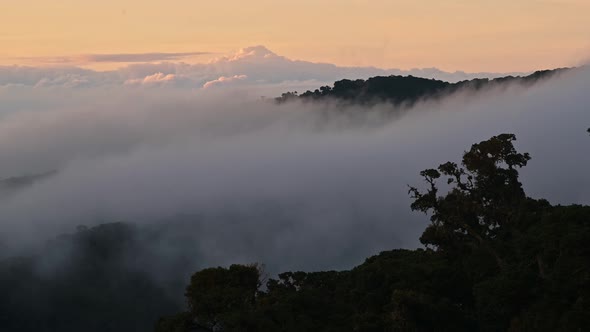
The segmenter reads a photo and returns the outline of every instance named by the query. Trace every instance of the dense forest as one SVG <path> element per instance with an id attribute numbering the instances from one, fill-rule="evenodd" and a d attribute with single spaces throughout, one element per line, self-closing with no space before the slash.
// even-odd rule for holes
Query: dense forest
<path id="1" fill-rule="evenodd" d="M 515 135 L 503 134 L 474 145 L 464 154 L 461 165 L 451 162 L 421 172 L 426 184 L 426 190 L 410 187 L 409 192 L 413 199 L 412 209 L 429 215 L 431 222 L 420 238 L 425 247 L 417 250 L 392 250 L 369 258 L 361 265 L 349 271 L 303 272 L 285 272 L 268 280 L 258 264 L 203 269 L 193 275 L 185 293 L 188 305 L 187 311 L 161 319 L 156 326 L 156 332 L 205 331 L 585 331 L 590 325 L 590 211 L 590 206 L 555 206 L 544 200 L 527 197 L 520 182 L 518 169 L 527 165 L 530 155 L 516 151 L 513 145 Z"/>
<path id="2" fill-rule="evenodd" d="M 152 328 L 154 319 L 164 312 L 173 312 L 178 309 L 178 303 L 168 296 L 164 285 L 159 284 L 138 265 L 143 264 L 149 266 L 150 261 L 140 259 L 146 255 L 141 238 L 149 232 L 129 224 L 119 223 L 111 223 L 89 228 L 82 226 L 73 234 L 65 234 L 49 242 L 35 255 L 14 257 L 0 260 L 0 331 L 146 331 Z"/>
<path id="3" fill-rule="evenodd" d="M 461 164 L 449 162 L 421 172 L 426 184 L 425 189 L 410 187 L 408 192 L 413 198 L 412 209 L 429 215 L 431 222 L 420 238 L 424 248 L 413 250 L 399 249 L 380 253 L 349 271 L 302 272 L 298 271 L 268 276 L 261 265 L 253 264 L 208 268 L 194 273 L 187 287 L 185 279 L 159 280 L 145 271 L 179 271 L 179 276 L 192 267 L 180 255 L 161 267 L 153 264 L 159 261 L 146 245 L 161 242 L 167 231 L 161 227 L 136 226 L 124 223 L 111 223 L 89 228 L 80 225 L 75 233 L 63 235 L 49 242 L 35 254 L 0 259 L 0 330 L 8 331 L 150 331 L 164 332 L 197 331 L 583 331 L 590 323 L 590 210 L 590 206 L 555 206 L 544 200 L 527 197 L 519 180 L 518 169 L 527 165 L 530 156 L 514 150 L 514 135 L 503 134 L 474 145 L 464 155 Z M 178 301 L 184 289 L 186 304 Z"/>
<path id="4" fill-rule="evenodd" d="M 345 79 L 335 82 L 333 87 L 323 86 L 313 91 L 309 90 L 301 94 L 297 92 L 287 92 L 274 99 L 278 103 L 283 103 L 288 101 L 299 100 L 305 102 L 323 100 L 334 100 L 345 103 L 362 104 L 374 104 L 384 102 L 409 106 L 421 100 L 439 99 L 460 91 L 467 91 L 476 92 L 494 88 L 507 88 L 511 84 L 519 84 L 525 86 L 530 86 L 541 80 L 546 79 L 569 70 L 569 68 L 537 71 L 527 76 L 510 76 L 493 79 L 486 78 L 469 80 L 453 83 L 432 79 L 409 76 L 379 76 L 370 78 L 366 80 L 360 79 L 353 80 Z"/>

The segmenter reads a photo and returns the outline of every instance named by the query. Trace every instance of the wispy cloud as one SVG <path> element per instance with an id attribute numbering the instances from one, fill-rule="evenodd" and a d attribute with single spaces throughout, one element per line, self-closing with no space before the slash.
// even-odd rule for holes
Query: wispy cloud
<path id="1" fill-rule="evenodd" d="M 138 53 L 134 54 L 132 53 L 127 54 L 123 53 L 119 54 L 92 54 L 83 56 L 82 58 L 89 62 L 144 62 L 176 60 L 187 57 L 211 54 L 210 52 L 186 52 L 182 53 Z"/>
<path id="2" fill-rule="evenodd" d="M 202 88 L 210 88 L 214 86 L 224 85 L 225 84 L 229 84 L 233 82 L 240 81 L 247 79 L 247 75 L 233 75 L 235 76 L 228 77 L 222 76 L 214 80 L 209 81 L 204 84 Z"/>
<path id="3" fill-rule="evenodd" d="M 96 54 L 87 54 L 71 56 L 36 57 L 19 57 L 18 60 L 30 61 L 32 62 L 52 64 L 71 64 L 94 63 L 136 63 L 162 61 L 174 61 L 189 57 L 212 54 L 211 52 L 188 52 L 166 53 L 150 52 L 152 53 L 128 53 Z"/>

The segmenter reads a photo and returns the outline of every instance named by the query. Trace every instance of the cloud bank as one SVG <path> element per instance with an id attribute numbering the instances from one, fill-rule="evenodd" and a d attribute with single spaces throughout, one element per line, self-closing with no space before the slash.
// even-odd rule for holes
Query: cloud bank
<path id="1" fill-rule="evenodd" d="M 277 104 L 251 100 L 247 95 L 216 89 L 137 89 L 133 87 L 71 89 L 59 86 L 49 90 L 16 86 L 0 89 L 0 95 L 11 110 L 0 114 L 0 178 L 58 171 L 28 187 L 0 198 L 0 238 L 7 247 L 14 248 L 73 229 L 78 224 L 94 225 L 102 222 L 125 221 L 146 225 L 185 220 L 181 231 L 200 266 L 256 261 L 266 263 L 273 270 L 348 268 L 380 250 L 417 246 L 419 235 L 427 223 L 426 217 L 410 212 L 406 184 L 420 184 L 419 171 L 449 160 L 457 160 L 471 144 L 505 131 L 518 135 L 517 149 L 530 152 L 533 158 L 521 177 L 530 196 L 547 198 L 556 203 L 590 203 L 590 157 L 586 129 L 590 124 L 589 70 L 576 70 L 528 89 L 517 86 L 474 96 L 465 93 L 434 103 L 419 104 L 394 118 L 386 115 L 398 111 L 384 104 L 369 109 L 337 109 L 332 104 Z M 164 71 L 149 80 L 157 82 L 177 78 Z"/>
<path id="2" fill-rule="evenodd" d="M 0 88 L 17 86 L 42 88 L 61 87 L 79 88 L 116 87 L 130 83 L 137 84 L 150 81 L 157 75 L 180 77 L 183 82 L 177 82 L 173 87 L 195 89 L 209 86 L 218 80 L 224 82 L 240 80 L 240 87 L 248 86 L 255 87 L 262 95 L 279 94 L 287 89 L 303 91 L 332 83 L 337 80 L 348 78 L 356 79 L 384 75 L 411 75 L 420 77 L 433 78 L 453 82 L 480 77 L 492 78 L 508 75 L 497 73 L 471 73 L 459 72 L 449 73 L 433 68 L 404 70 L 394 69 L 383 69 L 371 67 L 341 67 L 331 64 L 309 62 L 289 59 L 274 53 L 263 46 L 255 46 L 242 49 L 231 55 L 219 57 L 207 63 L 189 64 L 180 62 L 184 57 L 206 54 L 202 52 L 180 53 L 110 54 L 93 54 L 75 57 L 62 57 L 46 59 L 43 61 L 63 66 L 56 68 L 42 68 L 15 66 L 0 66 Z M 73 65 L 91 62 L 115 62 L 128 65 L 117 70 L 101 72 L 73 67 Z"/>

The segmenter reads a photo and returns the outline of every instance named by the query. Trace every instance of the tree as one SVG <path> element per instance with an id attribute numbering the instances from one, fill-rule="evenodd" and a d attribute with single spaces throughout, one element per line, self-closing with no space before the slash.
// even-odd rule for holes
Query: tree
<path id="1" fill-rule="evenodd" d="M 590 324 L 590 252 L 590 206 L 553 206 L 546 200 L 527 197 L 518 178 L 518 169 L 525 166 L 531 158 L 527 153 L 518 153 L 514 147 L 515 135 L 502 134 L 474 145 L 464 155 L 460 165 L 451 162 L 420 172 L 429 186 L 425 192 L 409 187 L 413 198 L 412 209 L 430 214 L 431 223 L 421 237 L 421 241 L 432 248 L 383 252 L 349 271 L 301 272 L 286 272 L 278 274 L 278 279 L 269 279 L 264 290 L 260 290 L 260 273 L 256 265 L 233 265 L 229 269 L 219 268 L 207 269 L 195 274 L 187 291 L 190 311 L 163 319 L 157 325 L 157 332 L 186 332 L 200 328 L 205 331 L 281 331 L 285 332 L 306 331 L 330 332 L 341 331 L 546 331 L 580 331 Z"/>
<path id="2" fill-rule="evenodd" d="M 436 169 L 428 169 L 420 172 L 429 186 L 425 193 L 412 186 L 409 191 L 414 201 L 411 205 L 411 209 L 431 214 L 431 222 L 420 239 L 423 244 L 436 246 L 439 250 L 450 250 L 457 247 L 480 248 L 492 256 L 501 270 L 505 267 L 505 262 L 494 246 L 494 240 L 502 234 L 513 219 L 513 214 L 526 198 L 522 185 L 519 181 L 517 169 L 525 166 L 530 158 L 528 153 L 517 153 L 512 143 L 516 139 L 514 134 L 502 134 L 474 145 L 463 156 L 462 167 L 452 162 L 443 163 Z M 452 186 L 445 196 L 439 196 L 438 180 L 443 176 L 447 178 L 446 184 Z"/>
<path id="3" fill-rule="evenodd" d="M 213 330 L 222 327 L 226 330 L 230 330 L 232 326 L 246 323 L 239 320 L 248 315 L 244 314 L 252 310 L 260 285 L 261 270 L 259 266 L 255 264 L 249 265 L 231 265 L 228 269 L 220 267 L 201 270 L 192 276 L 190 285 L 185 290 L 190 312 L 199 324 Z"/>

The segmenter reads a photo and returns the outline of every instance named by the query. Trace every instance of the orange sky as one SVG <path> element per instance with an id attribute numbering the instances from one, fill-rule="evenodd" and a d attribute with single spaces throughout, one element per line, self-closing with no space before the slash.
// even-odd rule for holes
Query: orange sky
<path id="1" fill-rule="evenodd" d="M 276 53 L 290 58 L 347 65 L 371 65 L 387 68 L 437 67 L 446 70 L 485 71 L 508 72 L 577 65 L 590 54 L 590 0 L 557 0 L 549 1 L 527 0 L 384 0 L 362 1 L 358 0 L 294 1 L 264 0 L 235 1 L 183 0 L 105 0 L 97 1 L 75 0 L 1 0 L 0 5 L 0 64 L 43 64 L 43 57 L 74 56 L 84 54 L 164 52 L 214 52 L 218 55 L 192 56 L 189 61 L 197 62 L 250 45 L 264 45 Z M 119 66 L 115 64 L 77 63 L 81 65 L 97 68 Z"/>

